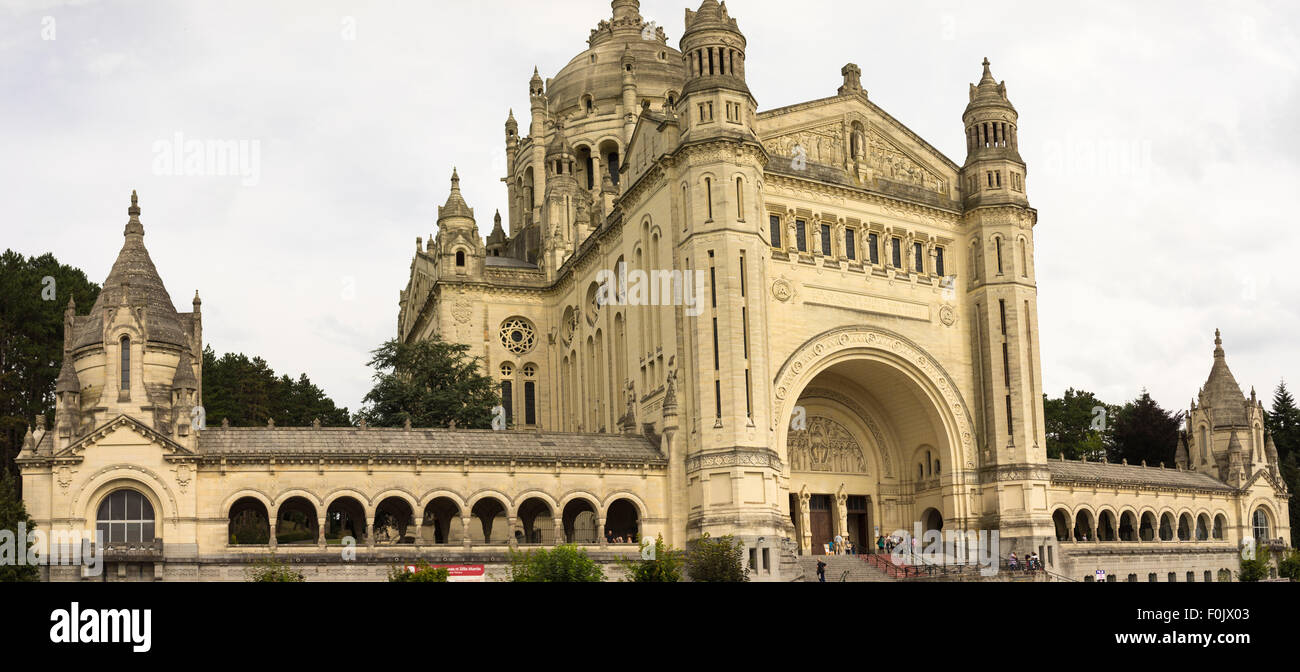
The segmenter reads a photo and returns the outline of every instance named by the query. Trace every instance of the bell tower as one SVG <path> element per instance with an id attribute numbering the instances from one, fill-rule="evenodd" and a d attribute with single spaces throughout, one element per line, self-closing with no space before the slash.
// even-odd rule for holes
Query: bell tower
<path id="1" fill-rule="evenodd" d="M 1008 98 L 1006 85 L 993 79 L 988 59 L 984 59 L 982 80 L 970 87 L 970 100 L 963 117 L 969 152 L 961 172 L 968 267 L 966 313 L 972 317 L 971 345 L 976 369 L 977 403 L 981 419 L 979 460 L 985 501 L 994 502 L 979 527 L 999 530 L 1004 555 L 1010 550 L 1029 552 L 1052 541 L 1053 532 L 1044 492 L 1048 481 L 1038 332 L 1036 279 L 1033 263 L 1033 230 L 1038 215 L 1028 204 L 1024 179 L 1026 167 L 1018 152 L 1018 114 Z"/>
<path id="2" fill-rule="evenodd" d="M 682 271 L 688 291 L 699 293 L 692 308 L 677 306 L 678 341 L 681 393 L 680 425 L 669 466 L 686 483 L 687 501 L 678 503 L 673 522 L 685 521 L 685 529 L 674 530 L 675 538 L 733 534 L 750 548 L 771 546 L 786 535 L 789 520 L 772 502 L 758 503 L 747 493 L 764 492 L 780 480 L 782 468 L 769 458 L 771 377 L 766 308 L 761 274 L 769 248 L 761 232 L 762 206 L 759 187 L 768 156 L 751 129 L 756 105 L 745 82 L 745 38 L 723 3 L 705 0 L 697 11 L 687 10 L 681 45 L 688 76 L 678 109 L 684 131 L 674 162 L 677 167 L 672 184 L 674 209 L 683 216 L 672 224 L 675 243 L 673 267 Z M 733 466 L 703 468 L 708 463 Z"/>

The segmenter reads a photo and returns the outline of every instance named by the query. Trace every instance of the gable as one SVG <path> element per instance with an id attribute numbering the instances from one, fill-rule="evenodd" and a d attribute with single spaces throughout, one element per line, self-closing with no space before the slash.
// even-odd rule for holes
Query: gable
<path id="1" fill-rule="evenodd" d="M 800 160 L 841 171 L 854 181 L 869 187 L 878 179 L 954 199 L 958 166 L 897 121 L 864 98 L 856 96 L 841 96 L 765 112 L 758 117 L 758 132 L 775 165 L 796 165 Z"/>
<path id="2" fill-rule="evenodd" d="M 625 153 L 622 178 L 623 183 L 630 185 L 635 183 L 662 155 L 675 147 L 677 143 L 677 126 L 674 122 L 662 119 L 653 113 L 647 111 L 639 117 Z"/>
<path id="3" fill-rule="evenodd" d="M 161 449 L 164 454 L 194 455 L 192 451 L 135 419 L 125 415 L 120 415 L 91 431 L 54 456 L 55 458 L 80 457 L 90 447 L 128 451 L 148 445 L 153 450 Z"/>

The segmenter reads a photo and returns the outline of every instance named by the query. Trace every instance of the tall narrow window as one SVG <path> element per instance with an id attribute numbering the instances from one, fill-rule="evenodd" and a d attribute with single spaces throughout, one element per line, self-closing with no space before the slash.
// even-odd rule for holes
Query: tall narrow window
<path id="1" fill-rule="evenodd" d="M 924 274 L 925 270 L 924 257 L 924 248 L 922 243 L 914 243 L 914 270 L 919 274 Z"/>
<path id="2" fill-rule="evenodd" d="M 711 184 L 711 178 L 705 178 L 707 209 L 707 218 L 710 222 L 713 218 Z"/>
<path id="3" fill-rule="evenodd" d="M 844 245 L 845 253 L 845 257 L 852 261 L 856 261 L 856 253 L 855 244 L 856 230 L 851 228 L 845 228 L 845 235 Z"/>
<path id="4" fill-rule="evenodd" d="M 535 381 L 525 381 L 524 386 L 525 420 L 525 425 L 536 425 Z"/>
<path id="5" fill-rule="evenodd" d="M 119 389 L 125 392 L 130 390 L 130 353 L 131 345 L 129 337 L 123 336 L 120 340 L 120 362 L 121 368 L 120 385 Z"/>
<path id="6" fill-rule="evenodd" d="M 820 227 L 820 239 L 822 256 L 832 256 L 831 243 L 831 228 L 829 224 L 822 223 Z"/>
<path id="7" fill-rule="evenodd" d="M 996 247 L 997 267 L 999 276 L 1003 273 L 1002 239 L 1000 237 L 995 239 Z"/>
<path id="8" fill-rule="evenodd" d="M 944 247 L 936 247 L 935 274 L 941 277 L 946 277 L 944 257 Z"/>
<path id="9" fill-rule="evenodd" d="M 456 256 L 456 267 L 465 267 L 465 255 L 464 251 L 457 251 Z"/>
<path id="10" fill-rule="evenodd" d="M 743 186 L 742 178 L 738 177 L 736 179 L 737 221 L 744 221 L 744 209 Z"/>
<path id="11" fill-rule="evenodd" d="M 782 249 L 782 234 L 781 217 L 778 215 L 770 215 L 769 219 L 770 229 L 770 244 L 772 248 Z"/>
<path id="12" fill-rule="evenodd" d="M 1027 253 L 1025 240 L 1022 238 L 1018 240 L 1019 251 L 1020 253 L 1021 275 L 1023 277 L 1027 277 Z"/>
<path id="13" fill-rule="evenodd" d="M 892 263 L 894 268 L 898 269 L 902 269 L 901 252 L 901 238 L 895 237 L 891 239 L 892 255 Z"/>
<path id="14" fill-rule="evenodd" d="M 1008 432 L 1008 436 L 1012 435 L 1014 431 L 1012 409 L 1012 402 L 1011 395 L 1009 394 L 1005 397 Z"/>
<path id="15" fill-rule="evenodd" d="M 877 233 L 868 233 L 869 260 L 872 265 L 877 265 L 880 263 L 879 254 L 879 237 Z"/>
<path id="16" fill-rule="evenodd" d="M 1000 314 L 1001 333 L 1005 336 L 1007 332 L 1006 307 L 1005 300 L 999 300 Z"/>
<path id="17" fill-rule="evenodd" d="M 796 244 L 798 252 L 807 252 L 806 229 L 806 224 L 804 220 L 798 219 L 796 221 Z"/>

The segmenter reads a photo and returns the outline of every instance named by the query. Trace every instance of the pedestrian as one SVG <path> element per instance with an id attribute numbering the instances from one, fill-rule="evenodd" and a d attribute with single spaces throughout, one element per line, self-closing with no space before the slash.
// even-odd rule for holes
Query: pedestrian
<path id="1" fill-rule="evenodd" d="M 817 573 L 819 582 L 825 582 L 825 574 L 826 564 L 823 560 L 818 560 L 817 565 Z"/>
<path id="2" fill-rule="evenodd" d="M 876 543 L 878 549 L 878 553 L 883 554 L 885 553 L 885 540 L 883 535 L 878 535 Z"/>
<path id="3" fill-rule="evenodd" d="M 836 554 L 842 554 L 843 552 L 844 537 L 838 533 L 834 539 L 834 547 L 836 550 Z"/>

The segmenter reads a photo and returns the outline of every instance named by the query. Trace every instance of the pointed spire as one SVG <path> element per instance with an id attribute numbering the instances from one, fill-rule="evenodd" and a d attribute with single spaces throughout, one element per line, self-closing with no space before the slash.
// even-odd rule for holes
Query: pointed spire
<path id="1" fill-rule="evenodd" d="M 438 220 L 440 224 L 446 219 L 454 217 L 473 219 L 473 211 L 466 203 L 461 193 L 458 169 L 454 168 L 451 178 L 451 191 L 445 205 L 440 207 Z"/>
<path id="2" fill-rule="evenodd" d="M 971 84 L 969 93 L 970 103 L 966 109 L 968 113 L 975 108 L 992 106 L 1014 110 L 1007 96 L 1005 82 L 999 82 L 992 76 L 989 58 L 984 58 L 982 64 L 983 70 L 981 78 L 978 84 Z"/>
<path id="3" fill-rule="evenodd" d="M 1265 452 L 1267 460 L 1270 465 L 1277 465 L 1279 459 L 1277 450 L 1271 432 L 1265 434 Z"/>
<path id="4" fill-rule="evenodd" d="M 1186 433 L 1180 432 L 1175 457 L 1175 462 L 1178 469 L 1182 470 L 1188 467 L 1189 460 Z"/>
<path id="5" fill-rule="evenodd" d="M 134 189 L 131 196 L 131 204 L 128 209 L 129 219 L 124 231 L 124 235 L 130 240 L 140 240 L 144 234 L 144 230 L 139 218 L 142 210 L 139 206 L 137 193 Z"/>
<path id="6" fill-rule="evenodd" d="M 1214 354 L 1215 358 L 1222 358 L 1226 355 L 1222 346 L 1223 343 L 1220 330 L 1216 328 L 1215 335 L 1215 346 Z"/>

